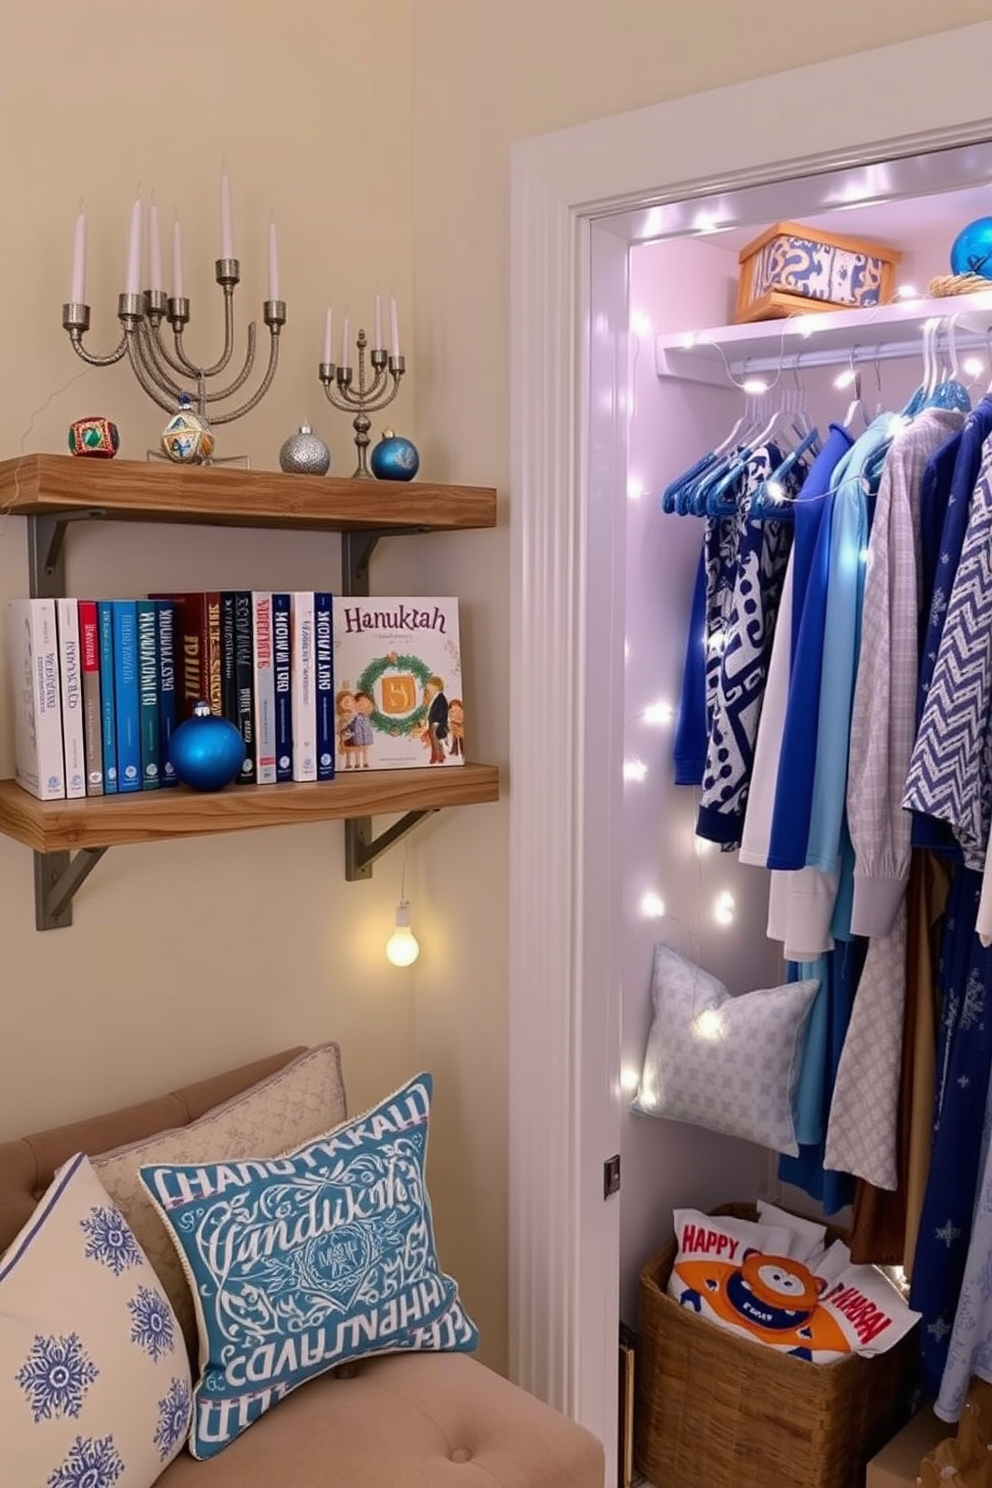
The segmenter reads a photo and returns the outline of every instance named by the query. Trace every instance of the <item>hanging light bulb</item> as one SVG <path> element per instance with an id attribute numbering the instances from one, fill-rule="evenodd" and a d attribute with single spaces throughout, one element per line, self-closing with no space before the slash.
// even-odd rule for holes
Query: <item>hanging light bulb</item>
<path id="1" fill-rule="evenodd" d="M 407 967 L 413 964 L 419 956 L 419 944 L 410 927 L 410 911 L 408 902 L 402 899 L 396 910 L 394 931 L 387 941 L 385 949 L 386 956 L 390 963 L 398 967 Z"/>

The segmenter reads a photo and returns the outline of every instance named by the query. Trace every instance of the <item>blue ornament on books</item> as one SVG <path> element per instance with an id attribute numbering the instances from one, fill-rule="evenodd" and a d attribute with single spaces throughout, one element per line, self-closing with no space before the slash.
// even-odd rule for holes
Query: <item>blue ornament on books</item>
<path id="1" fill-rule="evenodd" d="M 951 249 L 950 261 L 953 274 L 973 274 L 992 280 L 992 217 L 982 217 L 968 224 L 956 237 Z"/>
<path id="2" fill-rule="evenodd" d="M 386 429 L 378 443 L 372 449 L 370 456 L 370 465 L 373 475 L 380 480 L 408 481 L 413 479 L 419 468 L 419 454 L 414 444 L 409 439 L 394 434 L 392 430 Z"/>
<path id="3" fill-rule="evenodd" d="M 194 789 L 205 792 L 220 791 L 239 775 L 245 756 L 245 744 L 239 729 L 229 721 L 211 714 L 209 703 L 202 701 L 196 704 L 193 716 L 182 723 L 174 732 L 170 741 L 170 757 L 177 776 L 182 783 Z"/>

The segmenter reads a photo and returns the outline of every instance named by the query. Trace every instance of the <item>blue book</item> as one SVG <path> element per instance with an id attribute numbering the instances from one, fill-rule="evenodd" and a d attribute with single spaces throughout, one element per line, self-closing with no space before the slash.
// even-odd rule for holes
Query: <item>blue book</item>
<path id="1" fill-rule="evenodd" d="M 141 789 L 159 789 L 161 785 L 162 767 L 159 720 L 158 617 L 155 600 L 139 599 L 136 603 L 136 615 L 138 650 L 139 714 L 139 735 L 141 759 Z"/>
<path id="2" fill-rule="evenodd" d="M 178 784 L 178 778 L 171 760 L 171 738 L 178 724 L 175 660 L 175 604 L 168 600 L 155 601 L 158 625 L 157 637 L 159 746 L 161 765 L 161 786 L 174 786 Z"/>
<path id="3" fill-rule="evenodd" d="M 115 724 L 114 646 L 113 633 L 113 601 L 99 600 L 97 604 L 98 616 L 99 660 L 103 773 L 104 794 L 118 793 L 118 777 Z"/>
<path id="4" fill-rule="evenodd" d="M 292 714 L 291 691 L 292 659 L 291 632 L 291 601 L 289 593 L 274 592 L 272 596 L 272 610 L 275 708 L 276 782 L 292 781 Z"/>
<path id="5" fill-rule="evenodd" d="M 316 735 L 317 781 L 334 779 L 335 774 L 336 742 L 336 720 L 333 671 L 332 595 L 327 592 L 314 592 Z"/>
<path id="6" fill-rule="evenodd" d="M 137 624 L 137 606 L 134 600 L 113 600 L 113 615 L 115 711 L 117 752 L 118 786 L 120 792 L 139 791 L 142 785 L 142 768 L 140 726 L 139 655 Z"/>

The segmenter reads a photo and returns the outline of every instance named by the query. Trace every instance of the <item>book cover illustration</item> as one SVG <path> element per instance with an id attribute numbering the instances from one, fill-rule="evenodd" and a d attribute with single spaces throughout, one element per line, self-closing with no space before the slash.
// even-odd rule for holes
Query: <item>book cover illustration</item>
<path id="1" fill-rule="evenodd" d="M 38 598 L 8 601 L 6 616 L 14 728 L 15 778 L 20 786 L 43 801 L 65 797 L 60 675 L 55 601 Z"/>
<path id="2" fill-rule="evenodd" d="M 465 726 L 457 598 L 382 598 L 336 597 L 333 610 L 335 696 L 338 770 L 455 766 L 464 763 Z"/>

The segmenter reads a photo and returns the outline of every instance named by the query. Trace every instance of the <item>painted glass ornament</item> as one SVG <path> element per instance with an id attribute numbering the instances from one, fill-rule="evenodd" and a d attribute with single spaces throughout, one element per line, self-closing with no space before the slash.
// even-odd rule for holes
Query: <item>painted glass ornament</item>
<path id="1" fill-rule="evenodd" d="M 119 448 L 119 432 L 116 425 L 110 420 L 104 417 L 88 417 L 75 420 L 70 426 L 68 433 L 68 445 L 72 455 L 102 458 L 113 458 Z"/>
<path id="2" fill-rule="evenodd" d="M 304 423 L 300 425 L 298 431 L 287 439 L 280 448 L 279 461 L 281 470 L 285 472 L 318 475 L 327 474 L 331 461 L 330 451 L 322 439 L 314 433 L 309 425 Z"/>
<path id="3" fill-rule="evenodd" d="M 170 739 L 170 758 L 179 780 L 191 788 L 205 792 L 219 791 L 231 783 L 240 773 L 245 757 L 245 744 L 239 729 L 230 721 L 211 714 L 209 703 L 200 700 L 195 706 L 193 716 L 179 725 Z"/>
<path id="4" fill-rule="evenodd" d="M 992 217 L 982 217 L 968 224 L 956 237 L 951 248 L 950 260 L 952 272 L 956 274 L 974 274 L 992 280 Z"/>
<path id="5" fill-rule="evenodd" d="M 214 447 L 214 436 L 207 421 L 193 410 L 188 394 L 183 394 L 177 411 L 169 421 L 161 435 L 161 447 L 169 459 L 177 463 L 200 464 L 208 462 Z"/>
<path id="6" fill-rule="evenodd" d="M 370 456 L 370 465 L 373 475 L 380 480 L 408 481 L 413 479 L 419 468 L 419 454 L 413 442 L 387 428 L 380 440 L 372 449 Z"/>

